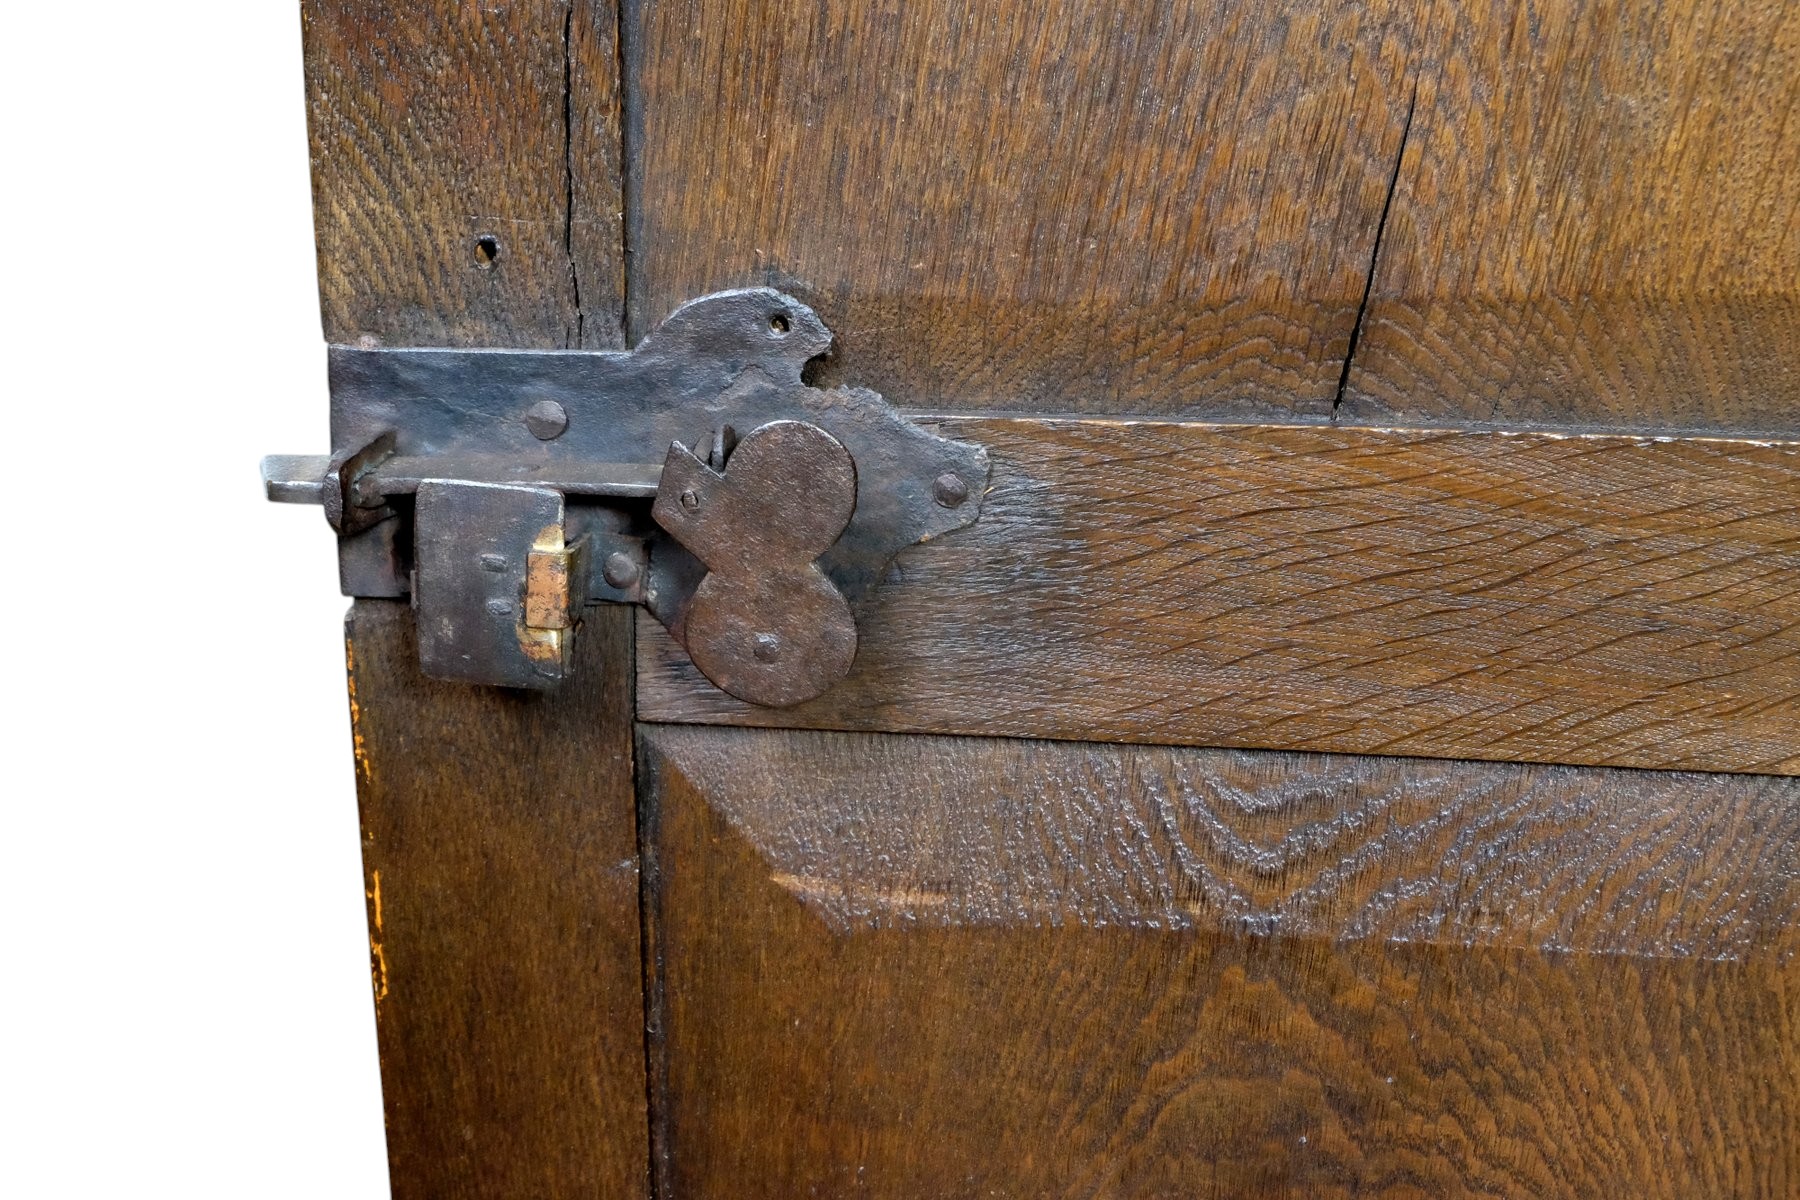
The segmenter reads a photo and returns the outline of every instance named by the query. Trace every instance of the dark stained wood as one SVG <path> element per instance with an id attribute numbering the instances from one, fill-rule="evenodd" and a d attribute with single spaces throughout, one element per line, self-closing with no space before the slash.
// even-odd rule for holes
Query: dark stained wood
<path id="1" fill-rule="evenodd" d="M 915 2 L 897 6 L 838 0 L 799 5 L 758 0 L 672 0 L 627 8 L 635 16 L 631 82 L 642 121 L 641 185 L 633 203 L 632 327 L 641 334 L 688 297 L 732 285 L 776 283 L 813 304 L 838 335 L 847 377 L 904 405 L 963 410 L 1145 412 L 1160 415 L 1320 415 L 1331 409 L 1408 113 L 1407 60 L 1420 5 L 1329 6 L 1306 0 L 1244 5 L 1212 0 L 1154 4 Z"/>
<path id="2" fill-rule="evenodd" d="M 1352 419 L 1434 418 L 1756 430 L 1800 430 L 1795 381 L 1800 378 L 1800 166 L 1800 10 L 1782 0 L 1566 4 L 1531 7 L 1493 0 L 1434 9 L 1429 19 L 1430 56 L 1417 69 L 1418 100 L 1342 411 Z"/>
<path id="3" fill-rule="evenodd" d="M 623 271 L 617 64 L 617 12 L 612 0 L 533 0 L 495 5 L 442 0 L 302 0 L 321 299 L 327 340 L 398 345 L 500 345 L 520 347 L 614 347 L 622 344 Z M 499 255 L 484 263 L 477 241 L 495 238 Z"/>
<path id="4" fill-rule="evenodd" d="M 632 769 L 629 623 L 620 608 L 593 611 L 578 641 L 577 677 L 555 697 L 429 681 L 420 675 L 410 612 L 402 603 L 363 600 L 353 609 L 349 638 L 351 698 L 370 916 L 371 948 L 392 1186 L 395 1198 L 641 1197 L 648 1186 L 637 848 Z"/>
<path id="5" fill-rule="evenodd" d="M 638 883 L 631 757 L 631 627 L 621 609 L 589 613 L 576 682 L 552 699 L 422 679 L 406 606 L 361 600 L 353 614 L 351 679 L 391 1175 L 396 1198 L 641 1196 L 648 1186 Z M 393 345 L 616 346 L 622 343 L 623 277 L 616 8 L 607 0 L 545 0 L 479 5 L 439 0 L 303 0 L 306 64 L 322 306 L 328 340 Z M 499 256 L 481 263 L 476 241 L 495 237 Z"/>
<path id="6" fill-rule="evenodd" d="M 945 422 L 945 432 L 990 446 L 995 477 L 976 525 L 907 552 L 860 614 L 861 650 L 850 677 L 815 702 L 786 710 L 754 709 L 711 688 L 654 622 L 640 621 L 640 714 L 648 719 L 1138 741 L 1784 773 L 1800 770 L 1800 523 L 1800 445 L 1768 442 L 1367 429 L 985 419 Z"/>
<path id="7" fill-rule="evenodd" d="M 1783 779 L 974 740 L 643 727 L 639 755 L 656 870 L 648 877 L 662 986 L 658 1164 L 663 1195 L 1070 1196 L 1785 1196 L 1800 1185 L 1800 980 L 1795 973 L 1800 783 Z"/>
<path id="8" fill-rule="evenodd" d="M 389 344 L 618 346 L 696 293 L 771 282 L 811 301 L 841 337 L 819 379 L 870 385 L 994 450 L 997 476 L 980 525 L 906 554 L 866 611 L 853 677 L 808 707 L 752 710 L 711 690 L 647 617 L 639 620 L 644 715 L 670 721 L 1005 734 L 1513 760 L 1492 762 L 640 725 L 642 831 L 630 795 L 631 634 L 620 610 L 591 611 L 575 685 L 550 699 L 422 681 L 402 607 L 359 603 L 350 647 L 377 1001 L 396 1196 L 644 1196 L 652 1135 L 659 1196 L 1788 1196 L 1800 1191 L 1800 784 L 1790 778 L 1531 765 L 1544 761 L 1792 773 L 1800 766 L 1800 449 L 1784 444 L 1403 432 L 1324 425 L 1516 423 L 1790 431 L 1800 359 L 1800 142 L 1793 135 L 1800 21 L 1775 1 L 1542 6 L 1001 0 L 914 3 L 585 0 L 303 0 L 322 298 L 328 338 Z M 1319 421 L 1283 429 L 1041 419 L 1054 413 Z M 639 949 L 639 850 L 651 942 Z"/>

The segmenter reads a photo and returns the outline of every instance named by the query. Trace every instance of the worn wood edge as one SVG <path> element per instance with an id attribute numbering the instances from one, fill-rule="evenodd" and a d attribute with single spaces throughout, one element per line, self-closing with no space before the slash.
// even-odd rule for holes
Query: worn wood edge
<path id="1" fill-rule="evenodd" d="M 683 777 L 764 862 L 768 877 L 835 936 L 926 928 L 1083 928 L 1402 945 L 1412 944 L 1644 958 L 1790 962 L 1800 948 L 1800 780 L 1788 777 L 925 735 L 705 728 L 639 723 L 642 795 L 653 796 L 671 772 Z"/>

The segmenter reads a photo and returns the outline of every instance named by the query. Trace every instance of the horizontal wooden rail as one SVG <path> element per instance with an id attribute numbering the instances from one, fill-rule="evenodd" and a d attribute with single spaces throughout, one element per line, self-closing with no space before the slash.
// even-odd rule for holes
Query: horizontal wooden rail
<path id="1" fill-rule="evenodd" d="M 1053 737 L 1789 774 L 1800 772 L 1800 443 L 1734 439 L 1083 420 L 952 419 L 943 432 L 989 446 L 995 473 L 978 525 L 906 553 L 859 618 L 863 641 L 853 675 L 820 699 L 790 710 L 755 709 L 713 690 L 654 622 L 640 621 L 640 716 L 648 720 Z"/>

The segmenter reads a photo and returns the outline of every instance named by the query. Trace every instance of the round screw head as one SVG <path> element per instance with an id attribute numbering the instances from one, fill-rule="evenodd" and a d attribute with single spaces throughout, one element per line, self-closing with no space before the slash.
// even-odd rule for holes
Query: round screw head
<path id="1" fill-rule="evenodd" d="M 967 500 L 969 493 L 968 486 L 961 477 L 954 473 L 947 472 L 937 477 L 933 484 L 933 497 L 939 505 L 948 508 L 958 507 Z"/>
<path id="2" fill-rule="evenodd" d="M 622 590 L 628 589 L 638 582 L 640 575 L 638 563 L 625 551 L 616 551 L 608 555 L 602 566 L 603 578 L 609 586 Z"/>
<path id="3" fill-rule="evenodd" d="M 753 640 L 753 655 L 759 661 L 766 663 L 774 663 L 780 656 L 782 647 L 781 640 L 778 636 L 770 633 L 758 633 Z"/>
<path id="4" fill-rule="evenodd" d="M 533 405 L 525 414 L 525 423 L 532 434 L 540 440 L 553 440 L 562 434 L 568 427 L 568 417 L 563 407 L 555 401 L 545 400 Z"/>

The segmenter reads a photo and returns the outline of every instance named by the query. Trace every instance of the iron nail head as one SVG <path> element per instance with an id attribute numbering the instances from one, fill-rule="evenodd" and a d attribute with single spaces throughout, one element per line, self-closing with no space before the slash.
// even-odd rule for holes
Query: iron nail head
<path id="1" fill-rule="evenodd" d="M 554 440 L 568 428 L 568 417 L 563 407 L 555 401 L 543 400 L 533 405 L 526 413 L 525 422 L 531 433 L 540 440 Z"/>
<path id="2" fill-rule="evenodd" d="M 947 472 L 937 477 L 933 484 L 933 497 L 939 505 L 948 508 L 958 507 L 968 499 L 969 491 L 966 482 L 958 475 L 952 472 Z"/>
<path id="3" fill-rule="evenodd" d="M 638 582 L 640 575 L 639 566 L 632 556 L 623 551 L 615 551 L 608 555 L 603 564 L 602 573 L 607 584 L 613 588 L 622 590 L 630 588 Z"/>

